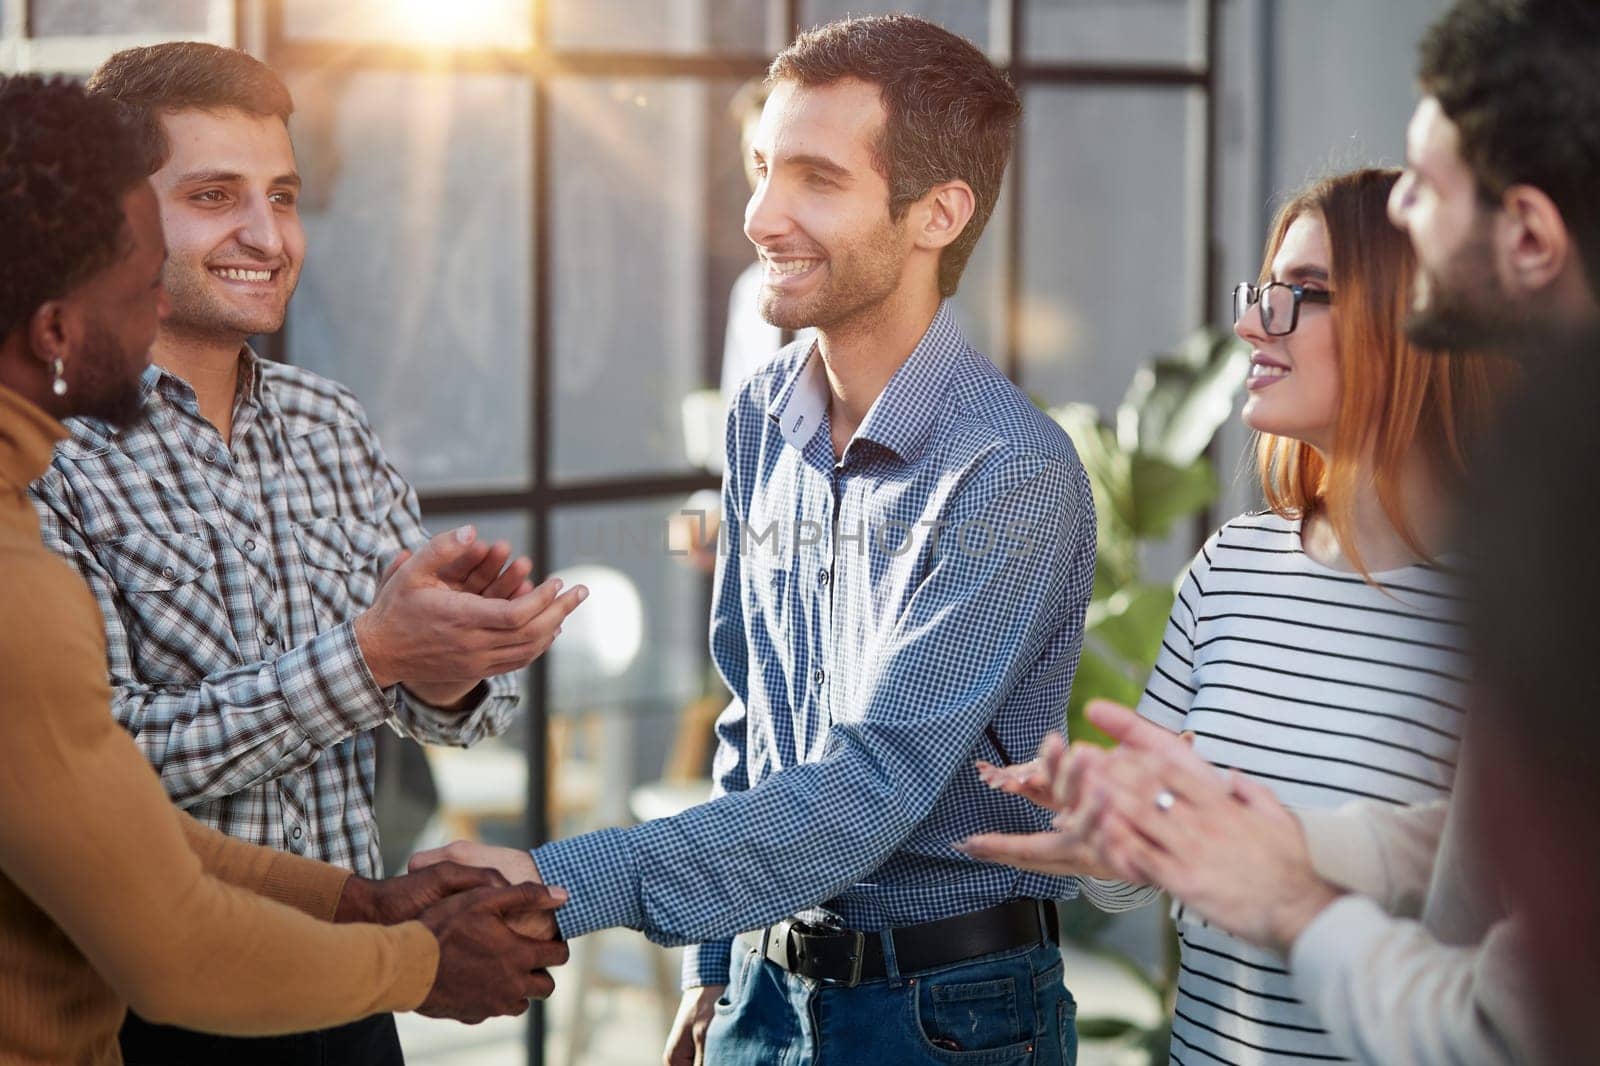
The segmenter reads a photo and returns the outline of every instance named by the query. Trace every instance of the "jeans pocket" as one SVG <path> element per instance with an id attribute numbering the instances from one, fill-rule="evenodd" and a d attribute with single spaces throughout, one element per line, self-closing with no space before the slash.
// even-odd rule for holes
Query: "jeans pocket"
<path id="1" fill-rule="evenodd" d="M 1017 977 L 1000 975 L 987 980 L 967 981 L 952 980 L 958 973 L 917 982 L 909 991 L 913 1002 L 914 1024 L 926 1058 L 934 1062 L 1003 1064 L 1031 1062 L 1034 1037 L 1019 1015 Z"/>
<path id="2" fill-rule="evenodd" d="M 714 1012 L 719 1013 L 731 1012 L 739 1002 L 742 991 L 748 980 L 749 971 L 753 962 L 758 956 L 758 952 L 752 948 L 746 948 L 730 974 L 730 981 L 723 994 L 713 1005 Z"/>

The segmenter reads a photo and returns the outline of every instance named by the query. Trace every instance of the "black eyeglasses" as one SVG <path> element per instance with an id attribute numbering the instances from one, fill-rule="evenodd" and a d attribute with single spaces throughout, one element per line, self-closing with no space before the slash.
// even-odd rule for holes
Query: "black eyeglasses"
<path id="1" fill-rule="evenodd" d="M 1274 282 L 1260 287 L 1250 283 L 1241 283 L 1233 289 L 1234 320 L 1236 324 L 1258 301 L 1261 306 L 1261 319 L 1264 333 L 1274 336 L 1286 336 L 1296 330 L 1301 303 L 1308 302 L 1326 305 L 1333 303 L 1331 291 L 1309 290 L 1300 285 Z"/>

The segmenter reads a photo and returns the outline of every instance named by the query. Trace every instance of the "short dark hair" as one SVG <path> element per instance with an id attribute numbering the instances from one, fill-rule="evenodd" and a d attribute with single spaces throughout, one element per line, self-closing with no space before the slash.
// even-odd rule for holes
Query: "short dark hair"
<path id="1" fill-rule="evenodd" d="M 954 295 L 962 273 L 998 198 L 1022 108 L 1011 81 L 973 43 L 929 22 L 906 14 L 844 19 L 805 32 L 776 57 L 769 70 L 769 82 L 790 80 L 804 86 L 821 86 L 852 77 L 878 87 L 887 117 L 875 154 L 877 167 L 888 182 L 890 218 L 896 221 L 936 184 L 957 179 L 968 182 L 976 197 L 975 213 L 962 234 L 943 251 L 939 267 L 940 294 Z"/>
<path id="2" fill-rule="evenodd" d="M 1459 0 L 1425 33 L 1420 45 L 1420 80 L 1459 131 L 1461 153 L 1488 201 L 1496 203 L 1509 185 L 1534 185 L 1553 200 L 1574 238 L 1591 286 L 1600 281 L 1600 162 L 1600 5 L 1590 0 Z"/>
<path id="3" fill-rule="evenodd" d="M 200 42 L 175 42 L 123 50 L 108 58 L 86 82 L 90 92 L 114 98 L 130 109 L 154 171 L 164 165 L 171 151 L 161 123 L 161 114 L 187 110 L 217 111 L 233 109 L 257 116 L 281 118 L 286 124 L 293 112 L 293 98 L 282 80 L 268 66 L 243 51 Z"/>
<path id="4" fill-rule="evenodd" d="M 0 338 L 24 324 L 45 301 L 60 298 L 125 254 L 130 238 L 121 200 L 149 173 L 141 147 L 121 108 L 114 101 L 88 96 L 78 84 L 63 78 L 17 75 L 0 79 Z"/>

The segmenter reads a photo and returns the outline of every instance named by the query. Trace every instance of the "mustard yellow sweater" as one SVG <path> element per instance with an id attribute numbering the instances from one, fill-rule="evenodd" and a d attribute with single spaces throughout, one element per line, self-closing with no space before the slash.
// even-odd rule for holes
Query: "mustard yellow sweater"
<path id="1" fill-rule="evenodd" d="M 64 428 L 22 397 L 0 386 L 0 1063 L 120 1063 L 116 1035 L 128 1005 L 152 1020 L 223 1033 L 258 1035 L 326 1027 L 382 1011 L 414 1009 L 432 988 L 438 945 L 420 922 L 390 927 L 329 924 L 349 874 L 331 866 L 238 842 L 199 825 L 174 807 L 134 743 L 110 715 L 102 623 L 91 596 L 71 570 L 42 546 L 25 486 L 44 471 Z"/>

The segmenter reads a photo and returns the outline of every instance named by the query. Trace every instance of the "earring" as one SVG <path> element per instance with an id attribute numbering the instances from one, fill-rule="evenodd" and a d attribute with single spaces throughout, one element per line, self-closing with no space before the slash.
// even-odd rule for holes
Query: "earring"
<path id="1" fill-rule="evenodd" d="M 54 377 L 52 384 L 52 393 L 58 397 L 65 396 L 68 391 L 68 385 L 64 376 L 64 361 L 59 357 L 52 360 L 52 370 Z"/>

